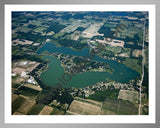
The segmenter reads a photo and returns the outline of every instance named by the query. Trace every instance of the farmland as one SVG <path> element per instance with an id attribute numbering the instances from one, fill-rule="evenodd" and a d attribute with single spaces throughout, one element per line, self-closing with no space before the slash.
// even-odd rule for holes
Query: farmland
<path id="1" fill-rule="evenodd" d="M 24 103 L 19 107 L 17 111 L 22 113 L 27 114 L 28 111 L 36 104 L 35 100 L 32 100 L 26 99 Z"/>
<path id="2" fill-rule="evenodd" d="M 19 96 L 12 104 L 12 114 L 25 102 L 25 98 L 21 96 Z"/>
<path id="3" fill-rule="evenodd" d="M 127 100 L 134 103 L 138 102 L 138 92 L 136 91 L 122 90 L 121 89 L 118 96 L 118 100 L 119 99 Z"/>
<path id="4" fill-rule="evenodd" d="M 28 111 L 27 115 L 38 115 L 45 105 L 40 104 L 36 104 Z"/>
<path id="5" fill-rule="evenodd" d="M 69 109 L 68 112 L 69 114 L 70 112 L 73 113 L 71 112 L 81 115 L 96 115 L 100 114 L 101 108 L 101 107 L 88 103 L 80 101 L 74 100 L 71 104 Z"/>
<path id="6" fill-rule="evenodd" d="M 46 106 L 40 111 L 39 115 L 48 115 L 52 112 L 53 108 L 48 106 Z"/>
<path id="7" fill-rule="evenodd" d="M 137 107 L 132 103 L 126 101 L 120 100 L 115 99 L 115 100 L 108 98 L 106 98 L 103 104 L 102 109 L 102 113 L 105 115 L 111 114 L 112 116 L 112 114 L 115 115 L 137 115 L 138 111 L 138 107 Z"/>

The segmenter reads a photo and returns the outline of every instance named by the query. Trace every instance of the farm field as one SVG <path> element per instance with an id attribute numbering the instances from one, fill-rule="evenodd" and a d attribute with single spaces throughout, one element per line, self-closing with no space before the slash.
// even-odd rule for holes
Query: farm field
<path id="1" fill-rule="evenodd" d="M 12 70 L 13 74 L 17 74 L 20 75 L 24 72 L 30 72 L 34 70 L 40 63 L 38 63 L 34 61 L 17 61 L 19 62 L 14 62 L 13 65 Z M 26 74 L 22 75 L 25 76 L 26 76 Z"/>
<path id="2" fill-rule="evenodd" d="M 65 113 L 66 112 L 62 110 L 55 107 L 54 106 L 52 113 L 51 111 L 50 115 L 64 115 Z"/>
<path id="3" fill-rule="evenodd" d="M 24 86 L 21 86 L 18 90 L 20 94 L 25 95 L 23 96 L 28 96 L 34 98 L 38 95 L 40 91 L 38 91 L 34 89 L 29 88 Z"/>
<path id="4" fill-rule="evenodd" d="M 13 115 L 26 115 L 22 113 L 16 111 L 16 112 L 13 113 Z"/>
<path id="5" fill-rule="evenodd" d="M 12 104 L 19 96 L 15 94 L 12 94 Z"/>
<path id="6" fill-rule="evenodd" d="M 118 100 L 119 99 L 127 100 L 134 103 L 138 102 L 138 92 L 136 91 L 122 90 L 121 89 L 118 96 Z"/>
<path id="7" fill-rule="evenodd" d="M 140 62 L 136 59 L 126 58 L 126 59 L 123 63 L 127 66 L 136 71 L 140 74 L 142 73 L 142 66 L 139 64 L 137 63 Z"/>
<path id="8" fill-rule="evenodd" d="M 49 106 L 45 106 L 40 112 L 39 115 L 48 115 L 52 112 L 53 108 Z"/>
<path id="9" fill-rule="evenodd" d="M 85 102 L 81 101 L 74 100 L 71 104 L 67 112 L 73 114 L 71 113 L 75 114 L 79 115 L 77 114 L 84 115 L 96 115 L 100 114 L 101 108 L 100 106 L 94 105 L 90 103 L 86 103 L 86 100 Z"/>
<path id="10" fill-rule="evenodd" d="M 82 101 L 83 102 L 88 103 L 98 106 L 100 106 L 101 108 L 102 104 L 101 102 L 100 102 L 88 99 L 85 99 L 78 97 L 73 98 L 78 101 Z"/>
<path id="11" fill-rule="evenodd" d="M 28 111 L 27 115 L 38 115 L 45 105 L 40 104 L 36 104 Z"/>
<path id="12" fill-rule="evenodd" d="M 18 108 L 24 103 L 26 99 L 24 97 L 20 96 L 12 103 L 12 114 L 16 111 L 17 111 Z"/>
<path id="13" fill-rule="evenodd" d="M 30 88 L 37 91 L 42 91 L 42 88 L 39 86 L 38 86 L 31 84 L 26 84 L 22 85 L 28 88 Z"/>
<path id="14" fill-rule="evenodd" d="M 27 98 L 23 104 L 19 107 L 17 111 L 21 113 L 27 114 L 27 113 L 36 103 L 36 101 L 34 100 L 30 100 Z"/>
<path id="15" fill-rule="evenodd" d="M 138 111 L 138 107 L 136 107 L 133 103 L 121 100 L 115 99 L 115 100 L 108 98 L 106 98 L 103 104 L 102 109 L 102 113 L 105 115 L 111 114 L 112 115 L 137 115 Z"/>

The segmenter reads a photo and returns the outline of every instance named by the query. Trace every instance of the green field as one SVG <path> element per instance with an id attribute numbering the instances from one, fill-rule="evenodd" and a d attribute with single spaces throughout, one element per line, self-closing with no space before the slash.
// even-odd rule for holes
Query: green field
<path id="1" fill-rule="evenodd" d="M 107 24 L 103 25 L 106 27 L 113 28 L 117 26 L 113 24 L 112 24 Z"/>
<path id="2" fill-rule="evenodd" d="M 26 99 L 20 96 L 12 103 L 12 115 L 24 102 L 25 100 Z"/>
<path id="3" fill-rule="evenodd" d="M 142 65 L 139 64 L 139 60 L 138 59 L 126 58 L 126 60 L 122 62 L 125 64 L 125 65 L 132 69 L 136 71 L 140 74 L 142 74 Z"/>
<path id="4" fill-rule="evenodd" d="M 53 111 L 49 114 L 52 115 L 64 115 L 65 113 L 66 112 L 60 109 L 54 108 L 53 107 Z"/>
<path id="5" fill-rule="evenodd" d="M 115 99 L 106 98 L 102 107 L 102 110 L 105 111 L 109 111 L 115 113 L 117 115 L 137 115 L 138 113 L 138 109 L 133 103 L 126 101 L 116 99 L 114 100 Z M 106 114 L 104 113 L 103 113 L 104 115 Z"/>
<path id="6" fill-rule="evenodd" d="M 33 97 L 33 98 L 40 92 L 38 91 L 33 89 L 23 86 L 21 87 L 20 87 L 18 91 L 23 95 L 26 96 Z"/>
<path id="7" fill-rule="evenodd" d="M 117 46 L 117 47 L 106 46 L 105 49 L 113 52 L 116 54 L 121 52 L 122 48 Z"/>
<path id="8" fill-rule="evenodd" d="M 37 104 L 33 106 L 27 114 L 28 115 L 38 115 L 45 105 L 39 104 Z"/>

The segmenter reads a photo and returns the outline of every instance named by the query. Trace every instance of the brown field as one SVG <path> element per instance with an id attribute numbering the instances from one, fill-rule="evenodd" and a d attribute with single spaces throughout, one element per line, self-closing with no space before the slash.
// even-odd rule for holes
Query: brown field
<path id="1" fill-rule="evenodd" d="M 80 101 L 78 101 L 74 100 L 71 104 L 67 112 L 72 114 L 83 115 L 96 115 L 100 114 L 101 111 L 101 107 L 99 106 L 84 102 Z"/>
<path id="2" fill-rule="evenodd" d="M 126 42 L 126 44 L 129 44 L 134 45 L 134 42 Z"/>
<path id="3" fill-rule="evenodd" d="M 75 97 L 75 100 L 89 103 L 96 105 L 101 107 L 103 105 L 101 104 L 103 103 L 99 102 L 93 100 L 80 98 L 81 97 Z"/>
<path id="4" fill-rule="evenodd" d="M 100 114 L 103 115 L 116 115 L 116 113 L 115 112 L 104 109 L 103 108 Z"/>
<path id="5" fill-rule="evenodd" d="M 112 46 L 115 46 L 124 47 L 124 44 L 125 42 L 121 40 L 112 39 L 112 41 L 110 42 L 106 42 L 105 40 L 101 40 L 97 39 L 95 40 L 98 41 L 100 43 L 108 44 Z M 111 40 L 109 38 L 106 39 Z M 117 42 L 119 43 L 116 43 Z"/>
<path id="6" fill-rule="evenodd" d="M 17 39 L 12 41 L 12 45 L 16 45 L 20 44 L 23 45 L 28 44 L 32 44 L 34 42 L 32 41 L 27 40 L 21 41 L 18 39 Z"/>
<path id="7" fill-rule="evenodd" d="M 130 56 L 126 53 L 122 53 L 120 54 L 119 55 L 119 56 L 124 57 L 128 57 Z"/>
<path id="8" fill-rule="evenodd" d="M 15 94 L 12 94 L 12 104 L 19 96 Z"/>
<path id="9" fill-rule="evenodd" d="M 135 49 L 134 51 L 133 49 L 132 56 L 133 56 L 137 57 L 142 56 L 142 50 L 139 50 Z"/>
<path id="10" fill-rule="evenodd" d="M 20 76 L 21 73 L 26 71 L 26 69 L 17 67 L 15 69 L 14 67 L 12 71 L 14 72 L 12 73 L 19 74 Z"/>
<path id="11" fill-rule="evenodd" d="M 49 106 L 45 106 L 41 111 L 39 114 L 40 115 L 48 115 L 52 112 L 53 108 Z"/>
<path id="12" fill-rule="evenodd" d="M 34 43 L 33 46 L 37 46 L 41 44 L 39 43 Z"/>
<path id="13" fill-rule="evenodd" d="M 30 72 L 36 68 L 39 64 L 39 63 L 32 61 L 21 61 L 13 63 L 12 72 L 15 74 L 19 74 L 19 75 L 24 72 L 28 72 L 26 71 Z"/>
<path id="14" fill-rule="evenodd" d="M 90 26 L 81 33 L 83 33 L 82 36 L 88 38 L 92 38 L 94 36 L 99 35 L 103 36 L 104 35 L 97 32 L 100 28 L 102 26 L 103 26 L 104 23 L 93 23 L 95 24 L 90 24 Z"/>
<path id="15" fill-rule="evenodd" d="M 25 114 L 37 103 L 35 102 L 37 101 L 33 100 L 26 99 L 24 103 L 18 108 L 18 112 L 25 113 Z"/>
<path id="16" fill-rule="evenodd" d="M 14 79 L 12 79 L 12 83 L 15 84 L 17 84 L 25 81 L 25 79 L 21 77 L 17 77 Z"/>
<path id="17" fill-rule="evenodd" d="M 67 115 L 81 115 L 70 111 L 66 111 L 68 112 L 64 114 Z"/>
<path id="18" fill-rule="evenodd" d="M 118 100 L 119 99 L 127 100 L 134 103 L 137 101 L 138 101 L 138 92 L 136 91 L 122 90 L 121 89 L 118 96 Z"/>
<path id="19" fill-rule="evenodd" d="M 26 115 L 22 113 L 16 111 L 16 112 L 13 113 L 13 115 Z"/>

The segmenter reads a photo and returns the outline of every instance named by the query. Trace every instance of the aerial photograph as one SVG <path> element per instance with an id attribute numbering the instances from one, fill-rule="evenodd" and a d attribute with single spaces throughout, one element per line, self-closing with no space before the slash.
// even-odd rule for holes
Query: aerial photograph
<path id="1" fill-rule="evenodd" d="M 12 50 L 11 55 L 12 59 L 11 66 L 11 92 L 12 101 L 11 109 L 12 115 L 97 115 L 149 115 L 149 13 L 146 11 L 12 11 L 11 24 L 12 22 L 12 37 L 11 46 Z"/>

